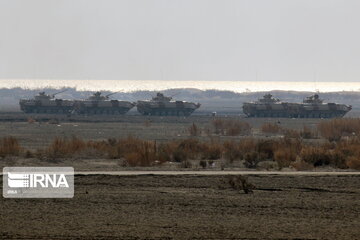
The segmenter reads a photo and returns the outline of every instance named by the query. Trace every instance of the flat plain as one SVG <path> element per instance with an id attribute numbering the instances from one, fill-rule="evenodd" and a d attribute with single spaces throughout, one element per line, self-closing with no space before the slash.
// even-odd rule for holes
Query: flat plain
<path id="1" fill-rule="evenodd" d="M 38 115 L 33 115 L 14 114 L 10 115 L 4 114 L 0 114 L 0 131 L 3 136 L 12 136 L 17 138 L 20 142 L 22 146 L 32 149 L 40 148 L 49 145 L 55 137 L 70 137 L 75 136 L 87 140 L 106 140 L 110 138 L 125 138 L 130 135 L 136 137 L 146 140 L 150 140 L 163 141 L 188 138 L 190 135 L 188 130 L 194 122 L 203 132 L 198 138 L 205 140 L 210 138 L 205 132 L 206 129 L 211 127 L 211 122 L 214 118 L 210 116 L 206 116 L 174 117 L 148 117 L 132 115 L 128 116 L 85 116 L 70 118 L 64 116 Z M 320 119 L 301 119 L 279 118 L 247 118 L 232 115 L 234 116 L 222 116 L 221 119 L 230 119 L 239 120 L 249 123 L 252 127 L 252 134 L 259 135 L 261 125 L 265 123 L 275 123 L 285 128 L 300 130 L 305 126 L 311 128 L 315 128 Z M 224 139 L 239 139 L 245 136 L 215 136 Z M 27 121 L 26 118 L 34 120 L 35 121 Z M 19 121 L 12 121 L 17 118 Z"/>
<path id="2" fill-rule="evenodd" d="M 138 176 L 130 176 L 80 175 L 75 178 L 75 195 L 73 199 L 0 199 L 0 239 L 7 239 L 359 239 L 360 229 L 360 201 L 359 176 L 251 176 L 247 180 L 257 187 L 252 194 L 245 194 L 241 191 L 233 190 L 227 182 L 228 176 L 157 176 L 152 175 Z"/>
<path id="3" fill-rule="evenodd" d="M 165 175 L 115 176 L 97 174 L 93 175 L 75 175 L 75 195 L 73 199 L 0 199 L 0 239 L 360 239 L 360 175 L 247 175 L 248 181 L 256 186 L 252 194 L 232 189 L 228 182 L 229 175 Z M 157 141 L 164 141 L 189 138 L 189 128 L 194 122 L 202 131 L 198 140 L 210 141 L 213 137 L 219 140 L 240 139 L 248 136 L 217 136 L 206 133 L 213 118 L 209 116 L 194 116 L 187 118 L 125 116 L 104 120 L 100 117 L 76 119 L 55 119 L 51 117 L 43 116 L 32 119 L 15 121 L 3 120 L 0 124 L 1 136 L 12 136 L 19 140 L 20 145 L 24 148 L 34 150 L 47 147 L 55 137 L 76 137 L 86 140 L 107 140 L 113 138 L 125 138 L 130 135 L 142 139 Z M 73 166 L 76 171 L 145 170 L 184 170 L 167 163 L 159 167 L 123 167 L 119 159 L 64 159 L 58 162 L 50 162 L 34 158 L 8 157 L 0 160 L 0 166 Z M 252 126 L 251 137 L 272 138 L 259 132 L 263 123 L 276 123 L 285 128 L 300 130 L 305 126 L 314 129 L 320 120 L 316 119 L 248 119 L 237 116 L 227 117 L 249 122 Z M 215 161 L 216 165 L 212 170 L 220 170 L 220 165 Z M 242 170 L 233 167 L 225 170 Z M 191 170 L 202 170 L 198 167 Z M 0 184 L 2 191 L 2 178 Z"/>

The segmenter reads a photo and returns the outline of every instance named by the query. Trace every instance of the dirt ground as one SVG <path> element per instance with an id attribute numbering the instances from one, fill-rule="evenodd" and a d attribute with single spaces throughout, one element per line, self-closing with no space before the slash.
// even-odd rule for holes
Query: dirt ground
<path id="1" fill-rule="evenodd" d="M 248 180 L 257 187 L 253 194 L 245 194 L 229 187 L 226 176 L 117 176 L 92 175 L 88 176 L 75 176 L 75 195 L 73 199 L 8 199 L 0 198 L 0 239 L 360 239 L 360 176 L 249 176 Z"/>

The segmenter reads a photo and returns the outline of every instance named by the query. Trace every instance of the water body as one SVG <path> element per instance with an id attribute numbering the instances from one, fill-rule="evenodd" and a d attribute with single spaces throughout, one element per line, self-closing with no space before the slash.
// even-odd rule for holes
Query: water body
<path id="1" fill-rule="evenodd" d="M 343 91 L 360 91 L 360 82 L 305 82 L 263 81 L 195 81 L 161 80 L 19 80 L 10 80 L 2 79 L 0 82 L 0 88 L 11 88 L 18 87 L 32 89 L 51 87 L 53 88 L 72 87 L 78 90 L 85 90 L 94 91 L 101 90 L 130 92 L 140 90 L 162 90 L 174 88 L 194 88 L 202 90 L 216 89 L 217 90 L 227 90 L 237 92 L 246 92 L 269 91 L 273 90 L 306 91 L 334 92 Z"/>

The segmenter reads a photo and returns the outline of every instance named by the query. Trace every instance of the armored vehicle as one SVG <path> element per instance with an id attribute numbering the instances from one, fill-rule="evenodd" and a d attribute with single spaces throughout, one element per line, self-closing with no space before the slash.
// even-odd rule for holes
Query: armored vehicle
<path id="1" fill-rule="evenodd" d="M 62 114 L 69 113 L 73 110 L 74 101 L 72 100 L 55 99 L 55 95 L 59 94 L 67 90 L 64 90 L 51 95 L 44 92 L 41 92 L 33 98 L 31 99 L 20 99 L 20 108 L 23 112 L 28 113 L 41 113 L 58 114 Z"/>
<path id="2" fill-rule="evenodd" d="M 349 105 L 332 103 L 324 103 L 322 99 L 320 99 L 318 94 L 313 95 L 305 98 L 302 103 L 295 103 L 283 102 L 278 99 L 274 98 L 271 94 L 265 94 L 264 97 L 255 102 L 245 102 L 243 105 L 243 112 L 249 117 L 270 117 L 305 118 L 329 118 L 342 117 L 353 108 Z"/>
<path id="3" fill-rule="evenodd" d="M 135 106 L 135 103 L 133 103 L 126 101 L 113 100 L 109 99 L 110 96 L 117 93 L 113 93 L 103 96 L 101 92 L 96 92 L 91 96 L 87 99 L 83 100 L 77 100 L 74 107 L 74 112 L 80 114 L 88 114 L 92 115 L 99 114 L 124 114 L 128 112 L 129 110 Z"/>
<path id="4" fill-rule="evenodd" d="M 196 103 L 181 101 L 175 101 L 170 97 L 165 96 L 161 93 L 157 93 L 155 97 L 150 100 L 140 101 L 137 102 L 137 108 L 138 112 L 144 115 L 148 115 L 169 116 L 188 116 L 192 114 L 196 109 L 200 107 L 200 103 Z"/>

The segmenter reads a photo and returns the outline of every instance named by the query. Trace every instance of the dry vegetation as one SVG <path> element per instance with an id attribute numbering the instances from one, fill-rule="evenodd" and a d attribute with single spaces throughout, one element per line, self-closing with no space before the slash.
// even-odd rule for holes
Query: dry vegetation
<path id="1" fill-rule="evenodd" d="M 359 136 L 360 132 L 360 119 L 358 118 L 350 118 L 346 119 L 336 119 L 325 121 L 323 121 L 318 124 L 318 131 L 320 132 L 321 136 L 329 140 L 330 141 L 337 141 L 341 139 L 342 137 L 355 136 Z"/>
<path id="2" fill-rule="evenodd" d="M 261 127 L 261 132 L 267 134 L 281 134 L 289 138 L 296 138 L 311 139 L 318 138 L 318 134 L 317 131 L 314 131 L 305 125 L 301 130 L 297 130 L 285 128 L 280 126 L 280 124 L 276 123 L 264 123 Z"/>
<path id="3" fill-rule="evenodd" d="M 230 136 L 245 135 L 249 135 L 251 132 L 251 125 L 248 123 L 243 121 L 232 119 L 214 118 L 211 123 L 214 129 L 214 133 L 217 134 Z"/>
<path id="4" fill-rule="evenodd" d="M 191 137 L 192 136 L 198 136 L 200 134 L 200 130 L 194 122 L 189 128 L 188 130 Z"/>
<path id="5" fill-rule="evenodd" d="M 264 123 L 261 127 L 261 131 L 264 133 L 270 133 L 272 134 L 279 133 L 282 129 L 278 124 L 274 123 Z"/>
<path id="6" fill-rule="evenodd" d="M 235 190 L 243 190 L 245 194 L 253 193 L 253 190 L 256 189 L 255 185 L 254 185 L 247 180 L 249 179 L 245 176 L 240 175 L 236 176 L 233 176 L 229 177 L 228 182 L 231 187 Z"/>
<path id="7" fill-rule="evenodd" d="M 5 137 L 2 139 L 0 139 L 0 157 L 13 156 L 18 156 L 22 150 L 16 138 L 10 137 Z"/>
<path id="8" fill-rule="evenodd" d="M 265 161 L 274 161 L 277 165 L 278 169 L 292 167 L 298 170 L 306 170 L 321 166 L 331 166 L 336 168 L 345 169 L 349 168 L 360 170 L 360 139 L 342 140 L 336 143 L 315 144 L 311 144 L 304 142 L 300 139 L 293 138 L 271 139 L 263 139 L 247 138 L 236 141 L 228 141 L 222 142 L 214 141 L 204 142 L 194 138 L 167 142 L 158 144 L 156 141 L 145 141 L 137 138 L 131 137 L 124 139 L 109 139 L 106 141 L 87 141 L 76 138 L 57 138 L 47 147 L 34 152 L 21 148 L 19 144 L 15 138 L 8 137 L 0 140 L 0 156 L 3 158 L 7 156 L 23 156 L 29 158 L 35 157 L 43 160 L 56 162 L 65 159 L 103 158 L 114 159 L 123 159 L 124 166 L 151 166 L 160 164 L 171 161 L 181 163 L 180 166 L 186 168 L 190 168 L 192 163 L 188 160 L 204 160 L 199 165 L 204 168 L 208 165 L 205 161 L 222 159 L 232 163 L 236 161 L 242 161 L 245 167 L 250 168 L 257 168 L 259 163 Z"/>
<path id="9" fill-rule="evenodd" d="M 191 168 L 193 163 L 189 160 L 199 160 L 199 166 L 205 168 L 211 164 L 205 161 L 221 160 L 222 164 L 227 163 L 241 162 L 246 168 L 258 168 L 260 162 L 269 161 L 273 162 L 278 169 L 290 167 L 300 170 L 306 170 L 321 166 L 330 166 L 342 169 L 350 168 L 360 170 L 360 139 L 358 135 L 360 128 L 360 119 L 337 119 L 321 122 L 318 126 L 319 135 L 326 139 L 319 141 L 310 140 L 318 137 L 317 132 L 305 126 L 300 130 L 293 130 L 281 128 L 278 124 L 265 124 L 261 127 L 262 131 L 270 133 L 282 133 L 282 138 L 263 138 L 247 137 L 235 140 L 221 140 L 221 138 L 200 138 L 200 128 L 194 123 L 189 127 L 191 138 L 179 140 L 171 140 L 163 142 L 150 141 L 130 136 L 122 139 L 109 138 L 108 140 L 85 140 L 76 137 L 68 138 L 56 138 L 46 147 L 35 151 L 21 147 L 17 139 L 12 137 L 5 137 L 0 140 L 0 158 L 5 158 L 9 156 L 17 156 L 55 162 L 65 159 L 92 159 L 97 158 L 106 159 L 121 159 L 124 166 L 148 166 L 159 165 L 165 162 L 178 162 L 183 168 Z M 218 119 L 213 119 L 212 124 L 216 133 L 227 135 L 248 134 L 251 130 L 251 125 L 237 120 Z"/>

